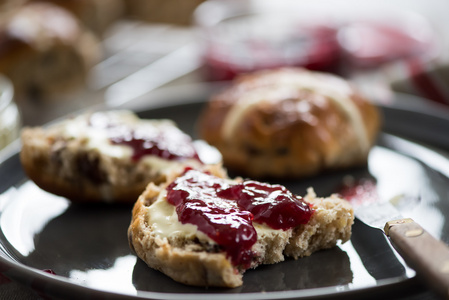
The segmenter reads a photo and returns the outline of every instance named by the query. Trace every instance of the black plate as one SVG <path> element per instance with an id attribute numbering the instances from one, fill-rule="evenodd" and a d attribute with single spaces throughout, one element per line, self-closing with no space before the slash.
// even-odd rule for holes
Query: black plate
<path id="1" fill-rule="evenodd" d="M 1 153 L 0 162 L 0 213 L 0 268 L 6 275 L 54 297 L 79 299 L 83 297 L 99 297 L 123 299 L 294 299 L 372 296 L 387 293 L 391 296 L 428 293 L 416 281 L 414 271 L 406 266 L 390 245 L 382 233 L 356 221 L 350 242 L 332 249 L 316 253 L 309 257 L 260 267 L 245 274 L 243 286 L 233 289 L 199 288 L 182 285 L 151 269 L 130 253 L 127 241 L 126 232 L 130 219 L 131 207 L 104 205 L 84 206 L 72 204 L 64 198 L 53 196 L 41 190 L 26 178 L 21 168 L 18 153 L 21 145 L 17 142 Z M 382 108 L 384 115 L 384 128 L 377 145 L 370 154 L 368 167 L 337 172 L 297 182 L 281 182 L 297 193 L 304 194 L 307 187 L 313 186 L 320 197 L 336 191 L 344 176 L 351 175 L 356 177 L 373 176 L 377 179 L 381 196 L 386 199 L 405 194 L 407 200 L 403 214 L 412 217 L 436 237 L 449 243 L 449 231 L 447 219 L 449 215 L 449 157 L 443 149 L 449 149 L 449 118 L 439 111 L 419 112 L 413 109 L 395 106 Z M 208 95 L 203 89 L 161 94 L 131 103 L 125 108 L 133 108 L 144 118 L 169 118 L 175 121 L 181 129 L 195 137 L 196 119 Z M 49 274 L 49 269 L 57 275 Z"/>

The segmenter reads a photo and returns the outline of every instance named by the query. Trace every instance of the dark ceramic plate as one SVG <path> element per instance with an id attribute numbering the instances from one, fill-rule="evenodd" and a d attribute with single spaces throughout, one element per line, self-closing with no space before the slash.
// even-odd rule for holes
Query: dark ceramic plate
<path id="1" fill-rule="evenodd" d="M 129 252 L 126 234 L 132 207 L 107 205 L 81 206 L 42 191 L 26 178 L 21 168 L 18 153 L 21 145 L 17 142 L 1 153 L 0 162 L 0 241 L 0 270 L 10 277 L 53 297 L 78 299 L 92 297 L 123 299 L 288 299 L 356 297 L 387 293 L 391 296 L 428 292 L 417 284 L 414 271 L 406 266 L 380 231 L 376 231 L 357 221 L 353 227 L 353 235 L 350 241 L 333 249 L 319 252 L 309 257 L 260 267 L 245 274 L 243 286 L 233 289 L 199 288 L 182 285 L 151 269 Z M 403 214 L 412 217 L 436 237 L 449 242 L 448 218 L 449 214 L 449 159 L 444 149 L 449 149 L 449 117 L 440 111 L 430 110 L 426 112 L 394 106 L 382 108 L 385 120 L 383 130 L 377 145 L 370 154 L 368 167 L 333 173 L 298 182 L 281 182 L 297 193 L 304 194 L 307 187 L 313 186 L 321 197 L 336 191 L 344 176 L 351 175 L 358 177 L 373 176 L 377 179 L 381 197 L 386 200 L 399 195 L 406 199 Z M 126 107 L 136 110 L 143 118 L 172 118 L 185 131 L 195 137 L 195 122 L 208 93 L 199 88 L 163 93 L 135 101 Z M 406 100 L 410 96 L 398 96 Z"/>

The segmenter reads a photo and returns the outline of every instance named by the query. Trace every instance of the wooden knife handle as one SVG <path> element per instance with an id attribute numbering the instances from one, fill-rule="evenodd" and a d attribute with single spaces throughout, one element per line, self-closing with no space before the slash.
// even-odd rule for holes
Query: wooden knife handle
<path id="1" fill-rule="evenodd" d="M 385 232 L 390 239 L 393 245 L 403 258 L 417 273 L 419 277 L 426 281 L 432 288 L 446 299 L 449 299 L 449 247 L 445 244 L 435 238 L 427 232 L 418 224 L 411 219 L 403 219 L 395 221 L 388 222 L 385 227 Z"/>

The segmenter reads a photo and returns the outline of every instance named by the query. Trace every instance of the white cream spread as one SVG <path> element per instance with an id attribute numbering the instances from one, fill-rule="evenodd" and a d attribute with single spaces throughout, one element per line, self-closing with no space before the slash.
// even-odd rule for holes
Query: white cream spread
<path id="1" fill-rule="evenodd" d="M 275 103 L 287 98 L 296 96 L 298 89 L 305 89 L 314 91 L 324 96 L 338 106 L 345 114 L 348 118 L 358 139 L 361 149 L 365 151 L 369 149 L 369 141 L 364 123 L 360 112 L 350 97 L 352 92 L 351 86 L 344 80 L 337 77 L 331 76 L 323 78 L 323 74 L 317 73 L 302 72 L 300 73 L 290 73 L 284 74 L 278 77 L 273 85 L 261 87 L 250 91 L 237 101 L 226 116 L 222 129 L 222 136 L 226 139 L 231 139 L 234 135 L 243 120 L 249 111 L 261 102 Z"/>
<path id="2" fill-rule="evenodd" d="M 198 230 L 198 226 L 191 224 L 183 224 L 178 220 L 178 216 L 174 205 L 170 204 L 166 199 L 166 189 L 160 193 L 158 198 L 147 210 L 147 220 L 152 227 L 153 232 L 154 232 L 162 238 L 168 238 L 180 235 L 187 238 L 192 237 L 197 237 L 201 240 L 211 242 L 213 242 L 208 236 Z"/>
<path id="3" fill-rule="evenodd" d="M 102 153 L 111 157 L 124 158 L 129 158 L 132 154 L 132 148 L 122 145 L 113 145 L 109 139 L 106 130 L 100 127 L 93 127 L 89 125 L 88 118 L 92 115 L 88 114 L 84 114 L 64 121 L 57 128 L 61 130 L 61 134 L 66 138 L 84 139 L 86 142 L 86 147 L 92 149 L 97 149 Z M 131 124 L 136 122 L 138 118 L 131 112 L 125 111 L 113 111 L 109 112 L 102 112 L 101 114 L 103 115 L 106 123 L 106 118 L 112 120 L 112 121 L 117 120 Z M 96 114 L 100 117 L 100 112 Z"/>
<path id="4" fill-rule="evenodd" d="M 105 128 L 109 123 L 113 124 L 115 123 L 125 124 L 131 128 L 139 128 L 139 130 L 145 130 L 146 125 L 150 130 L 155 127 L 170 126 L 176 126 L 171 120 L 146 120 L 138 118 L 134 113 L 124 110 L 119 111 L 112 111 L 81 115 L 65 121 L 59 125 L 58 129 L 65 138 L 69 139 L 73 138 L 85 140 L 85 146 L 89 149 L 96 149 L 103 154 L 107 156 L 123 159 L 130 159 L 133 154 L 133 149 L 126 145 L 112 144 Z M 151 155 L 146 155 L 141 158 L 141 161 L 158 169 L 168 169 L 179 164 L 176 161 L 164 159 L 160 157 Z M 99 123 L 103 122 L 105 126 L 89 126 L 89 119 L 92 115 Z"/>

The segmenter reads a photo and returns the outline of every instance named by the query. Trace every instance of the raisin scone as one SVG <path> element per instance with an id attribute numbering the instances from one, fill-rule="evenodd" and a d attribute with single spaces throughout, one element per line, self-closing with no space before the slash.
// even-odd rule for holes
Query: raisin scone
<path id="1" fill-rule="evenodd" d="M 304 198 L 294 195 L 281 185 L 273 185 L 251 180 L 229 179 L 220 168 L 210 167 L 206 170 L 187 169 L 182 173 L 175 175 L 165 183 L 160 185 L 150 183 L 135 204 L 131 223 L 128 230 L 128 237 L 131 248 L 150 267 L 160 271 L 177 281 L 188 285 L 225 287 L 232 288 L 242 285 L 244 271 L 262 264 L 273 264 L 284 260 L 286 256 L 296 258 L 307 256 L 318 250 L 334 247 L 338 241 L 345 242 L 350 239 L 354 215 L 350 204 L 335 195 L 327 198 L 318 198 L 311 188 Z"/>
<path id="2" fill-rule="evenodd" d="M 187 134 L 183 133 L 171 120 L 147 120 L 138 118 L 134 113 L 126 110 L 112 110 L 80 114 L 47 127 L 32 127 L 24 128 L 21 135 L 22 145 L 20 156 L 22 165 L 28 177 L 44 190 L 66 197 L 74 201 L 84 202 L 95 201 L 134 203 L 149 182 L 160 183 L 166 181 L 166 174 L 177 168 L 183 169 L 185 166 L 200 167 L 204 164 L 199 155 L 200 150 Z"/>
<path id="3" fill-rule="evenodd" d="M 265 70 L 240 76 L 222 91 L 212 96 L 203 112 L 198 125 L 201 137 L 222 152 L 225 167 L 239 175 L 244 175 L 254 178 L 296 178 L 315 175 L 326 170 L 361 165 L 366 163 L 368 153 L 375 142 L 380 125 L 380 116 L 377 108 L 360 94 L 348 81 L 334 75 L 297 68 L 281 68 L 272 70 Z"/>

